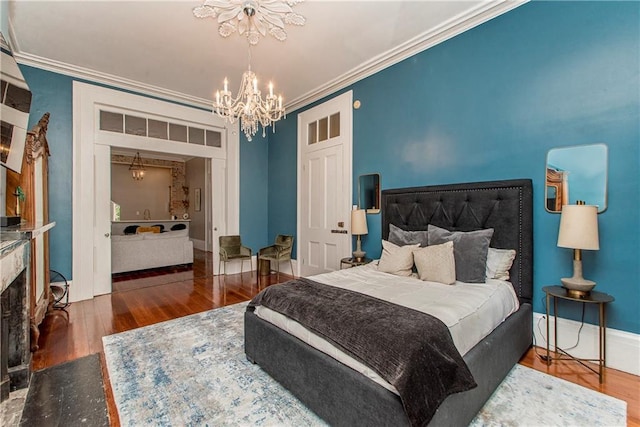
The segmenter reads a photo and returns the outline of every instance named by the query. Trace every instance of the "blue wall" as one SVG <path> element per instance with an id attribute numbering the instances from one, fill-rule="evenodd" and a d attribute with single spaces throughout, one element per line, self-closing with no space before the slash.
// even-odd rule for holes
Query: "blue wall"
<path id="1" fill-rule="evenodd" d="M 585 276 L 597 282 L 597 289 L 616 296 L 608 315 L 609 327 L 640 333 L 640 269 L 638 261 L 640 232 L 638 171 L 640 164 L 640 2 L 531 2 L 350 86 L 356 100 L 361 100 L 362 107 L 354 112 L 354 203 L 357 197 L 357 177 L 363 173 L 381 172 L 382 189 L 433 184 L 517 178 L 533 178 L 535 203 L 535 311 L 544 312 L 542 288 L 572 274 L 572 251 L 556 247 L 559 215 L 544 211 L 544 177 L 547 150 L 556 147 L 604 142 L 609 148 L 609 189 L 608 210 L 599 216 L 601 250 L 583 252 Z M 269 235 L 295 224 L 296 195 L 295 176 L 297 112 L 289 114 L 269 143 Z M 380 256 L 380 215 L 368 215 L 369 234 L 364 238 L 364 248 L 371 256 Z M 580 319 L 575 306 L 560 306 L 562 316 Z M 587 313 L 587 321 L 595 323 L 594 313 Z"/>
<path id="2" fill-rule="evenodd" d="M 51 114 L 47 135 L 51 153 L 49 161 L 49 184 L 50 218 L 57 225 L 50 231 L 50 264 L 51 268 L 62 273 L 67 279 L 72 279 L 72 168 L 73 164 L 72 113 L 72 88 L 74 78 L 28 66 L 19 66 L 33 94 L 30 116 L 30 128 L 35 124 L 46 111 Z M 241 133 L 240 166 L 240 231 L 243 236 L 247 236 L 245 243 L 256 250 L 268 244 L 266 208 L 267 204 L 267 161 L 268 155 L 267 141 L 258 136 L 249 144 Z"/>
<path id="3" fill-rule="evenodd" d="M 244 245 L 252 248 L 254 255 L 261 248 L 271 244 L 272 240 L 268 234 L 268 193 L 267 189 L 268 179 L 268 143 L 269 133 L 264 139 L 260 130 L 252 139 L 252 143 L 247 141 L 243 132 L 240 136 L 240 234 Z"/>

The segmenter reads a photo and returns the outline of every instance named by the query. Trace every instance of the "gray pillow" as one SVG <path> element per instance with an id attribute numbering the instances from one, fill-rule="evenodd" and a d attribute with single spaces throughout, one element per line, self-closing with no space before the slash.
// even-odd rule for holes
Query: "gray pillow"
<path id="1" fill-rule="evenodd" d="M 428 227 L 428 239 L 429 245 L 435 245 L 444 243 L 451 240 L 454 244 L 454 252 L 456 275 L 456 280 L 468 283 L 484 283 L 486 280 L 486 265 L 488 249 L 494 230 L 492 229 L 486 229 L 468 232 L 450 231 L 430 224 Z"/>
<path id="2" fill-rule="evenodd" d="M 401 246 L 419 244 L 421 248 L 428 246 L 428 231 L 407 231 L 400 228 L 392 224 L 390 224 L 389 236 L 388 241 L 398 246 Z"/>

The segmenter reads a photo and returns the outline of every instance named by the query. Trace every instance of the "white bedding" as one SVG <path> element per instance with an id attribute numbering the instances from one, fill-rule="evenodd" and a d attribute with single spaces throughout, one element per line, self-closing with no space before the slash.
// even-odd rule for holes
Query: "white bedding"
<path id="1" fill-rule="evenodd" d="M 376 261 L 367 265 L 308 277 L 314 281 L 363 293 L 435 316 L 445 323 L 449 329 L 454 343 L 460 354 L 464 355 L 481 340 L 519 308 L 518 298 L 509 282 L 497 280 L 489 280 L 483 284 L 469 284 L 460 282 L 450 285 L 424 281 L 411 277 L 402 277 L 377 271 Z M 368 367 L 352 358 L 322 338 L 312 333 L 298 323 L 280 314 L 262 306 L 258 306 L 255 312 L 257 316 L 275 325 L 366 376 L 395 393 L 395 388 L 389 384 Z"/>

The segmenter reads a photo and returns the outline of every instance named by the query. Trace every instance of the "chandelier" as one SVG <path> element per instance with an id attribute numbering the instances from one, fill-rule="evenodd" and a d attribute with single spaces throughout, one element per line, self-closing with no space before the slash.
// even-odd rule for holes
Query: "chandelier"
<path id="1" fill-rule="evenodd" d="M 133 159 L 128 171 L 131 171 L 133 179 L 137 181 L 144 179 L 145 168 L 144 168 L 140 154 L 137 152 Z"/>
<path id="2" fill-rule="evenodd" d="M 303 0 L 206 0 L 202 6 L 194 8 L 193 12 L 196 17 L 203 18 L 209 17 L 216 18 L 219 24 L 219 35 L 227 37 L 237 31 L 241 35 L 246 35 L 249 44 L 248 61 L 248 70 L 243 73 L 238 95 L 234 98 L 228 88 L 228 81 L 225 77 L 223 91 L 217 91 L 212 112 L 232 123 L 239 119 L 241 128 L 250 142 L 260 126 L 264 129 L 261 136 L 266 137 L 266 127 L 273 125 L 275 130 L 275 122 L 281 119 L 285 114 L 281 95 L 276 96 L 273 92 L 273 83 L 269 82 L 269 91 L 264 100 L 258 86 L 257 76 L 251 69 L 251 46 L 256 45 L 260 39 L 260 35 L 265 36 L 267 32 L 280 41 L 284 41 L 287 35 L 283 28 L 285 24 L 301 25 L 305 24 L 305 17 L 292 12 L 292 6 Z"/>
<path id="3" fill-rule="evenodd" d="M 266 127 L 273 125 L 275 130 L 275 122 L 281 119 L 285 114 L 281 95 L 277 96 L 273 94 L 273 84 L 269 82 L 269 93 L 263 101 L 261 92 L 258 88 L 257 78 L 249 63 L 248 70 L 243 73 L 239 91 L 234 99 L 228 88 L 228 79 L 224 79 L 224 90 L 216 92 L 216 98 L 213 104 L 213 109 L 216 114 L 232 123 L 240 119 L 241 129 L 245 134 L 249 142 L 252 138 L 256 133 L 260 124 L 263 129 L 262 136 L 266 137 Z"/>

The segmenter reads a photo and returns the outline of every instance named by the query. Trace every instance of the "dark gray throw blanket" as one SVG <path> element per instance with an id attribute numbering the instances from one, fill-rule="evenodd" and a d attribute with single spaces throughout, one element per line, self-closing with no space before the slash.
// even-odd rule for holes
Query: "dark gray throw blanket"
<path id="1" fill-rule="evenodd" d="M 448 395 L 474 388 L 476 384 L 466 364 L 454 345 L 449 330 L 443 322 L 430 315 L 356 292 L 322 284 L 302 278 L 268 287 L 251 300 L 246 310 L 252 311 L 260 304 L 295 320 L 310 330 L 323 337 L 357 360 L 370 367 L 397 389 L 411 425 L 420 426 L 428 424 L 438 407 Z"/>

